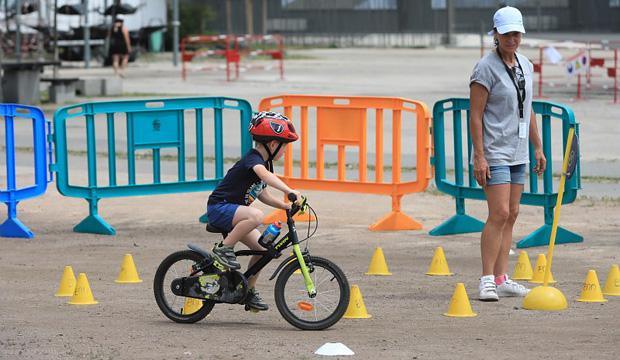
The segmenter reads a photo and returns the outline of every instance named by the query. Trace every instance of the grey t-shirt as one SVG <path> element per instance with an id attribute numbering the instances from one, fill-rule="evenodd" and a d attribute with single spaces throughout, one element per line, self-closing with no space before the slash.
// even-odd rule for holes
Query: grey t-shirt
<path id="1" fill-rule="evenodd" d="M 519 119 L 517 91 L 500 58 L 497 53 L 491 52 L 485 56 L 475 65 L 470 80 L 470 85 L 475 82 L 485 87 L 489 93 L 488 99 L 483 115 L 483 142 L 484 154 L 489 166 L 506 165 L 515 165 L 529 163 L 529 128 L 531 112 L 533 84 L 532 86 L 533 65 L 524 55 L 516 54 L 522 67 L 526 83 L 526 95 L 524 103 L 523 119 Z M 523 137 L 519 137 L 519 125 L 520 121 L 522 129 L 525 133 Z"/>

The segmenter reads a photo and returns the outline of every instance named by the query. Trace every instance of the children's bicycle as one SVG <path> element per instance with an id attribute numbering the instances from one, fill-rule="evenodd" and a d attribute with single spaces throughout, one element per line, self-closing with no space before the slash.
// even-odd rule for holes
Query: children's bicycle
<path id="1" fill-rule="evenodd" d="M 153 288 L 156 301 L 163 314 L 177 323 L 194 323 L 206 317 L 217 303 L 244 304 L 249 291 L 247 279 L 256 274 L 274 259 L 279 258 L 284 250 L 292 246 L 292 255 L 286 258 L 275 270 L 269 280 L 273 280 L 277 276 L 274 293 L 276 306 L 284 319 L 297 328 L 304 330 L 320 330 L 328 328 L 340 320 L 345 312 L 349 302 L 350 292 L 346 276 L 339 267 L 327 259 L 310 255 L 307 245 L 302 252 L 299 244 L 308 240 L 314 232 L 300 241 L 298 237 L 293 216 L 299 212 L 308 209 L 313 211 L 304 197 L 298 205 L 294 194 L 288 194 L 293 204 L 291 210 L 286 210 L 288 233 L 279 240 L 275 240 L 270 243 L 259 242 L 266 250 L 243 250 L 235 252 L 236 256 L 263 255 L 260 259 L 244 273 L 228 269 L 217 261 L 210 253 L 192 244 L 187 245 L 190 250 L 178 251 L 168 256 L 159 266 L 155 275 Z M 226 234 L 226 232 L 207 224 L 207 231 Z M 252 310 L 246 305 L 245 310 Z"/>

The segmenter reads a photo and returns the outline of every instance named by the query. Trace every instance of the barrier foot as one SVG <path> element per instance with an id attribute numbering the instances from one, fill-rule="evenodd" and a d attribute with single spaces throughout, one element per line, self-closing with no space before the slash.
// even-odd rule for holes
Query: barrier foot
<path id="1" fill-rule="evenodd" d="M 206 211 L 204 214 L 199 217 L 199 221 L 200 223 L 204 223 L 204 224 L 208 223 L 208 219 Z"/>
<path id="2" fill-rule="evenodd" d="M 0 236 L 3 237 L 26 238 L 34 238 L 34 233 L 27 227 L 17 218 L 8 218 L 0 227 Z"/>
<path id="3" fill-rule="evenodd" d="M 74 232 L 85 233 L 89 233 L 107 235 L 115 235 L 116 233 L 115 229 L 104 220 L 100 216 L 96 214 L 91 214 L 88 216 L 77 225 L 73 229 Z"/>
<path id="4" fill-rule="evenodd" d="M 467 233 L 477 232 L 481 232 L 485 224 L 481 221 L 468 215 L 462 214 L 457 214 L 436 227 L 429 232 L 429 235 L 436 236 L 449 235 Z"/>
<path id="5" fill-rule="evenodd" d="M 400 211 L 393 211 L 387 215 L 373 224 L 368 227 L 372 231 L 381 231 L 404 230 L 419 230 L 423 228 L 422 224 L 414 220 Z"/>
<path id="6" fill-rule="evenodd" d="M 545 224 L 521 240 L 517 244 L 517 248 L 523 248 L 539 246 L 548 246 L 552 228 L 552 226 Z M 583 237 L 564 228 L 558 226 L 555 244 L 572 243 L 583 242 Z"/>
<path id="7" fill-rule="evenodd" d="M 277 221 L 281 221 L 282 223 L 286 223 L 286 214 L 284 210 L 278 209 L 269 214 L 265 216 L 263 220 L 263 224 L 267 225 Z M 296 221 L 301 222 L 316 221 L 316 218 L 309 213 L 310 212 L 306 212 L 302 214 L 298 213 L 292 218 Z"/>

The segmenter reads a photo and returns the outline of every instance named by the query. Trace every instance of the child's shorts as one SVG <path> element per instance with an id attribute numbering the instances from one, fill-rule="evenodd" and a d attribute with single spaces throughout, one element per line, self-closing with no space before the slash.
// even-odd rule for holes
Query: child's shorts
<path id="1" fill-rule="evenodd" d="M 211 225 L 227 232 L 229 232 L 232 230 L 233 226 L 232 222 L 236 211 L 239 206 L 240 205 L 224 202 L 207 206 L 207 211 L 208 223 Z"/>
<path id="2" fill-rule="evenodd" d="M 525 184 L 526 172 L 526 164 L 518 164 L 520 165 L 506 166 L 490 166 L 490 170 L 491 178 L 487 180 L 487 185 L 510 184 Z"/>

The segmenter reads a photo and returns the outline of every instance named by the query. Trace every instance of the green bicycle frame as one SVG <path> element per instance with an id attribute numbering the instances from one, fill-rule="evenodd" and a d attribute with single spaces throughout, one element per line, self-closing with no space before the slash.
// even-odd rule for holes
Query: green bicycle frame
<path id="1" fill-rule="evenodd" d="M 300 248 L 299 244 L 296 242 L 294 242 L 293 249 L 294 254 L 295 254 L 300 265 L 301 271 L 304 278 L 305 285 L 309 295 L 312 299 L 316 294 L 316 289 L 314 284 L 311 278 Z"/>

